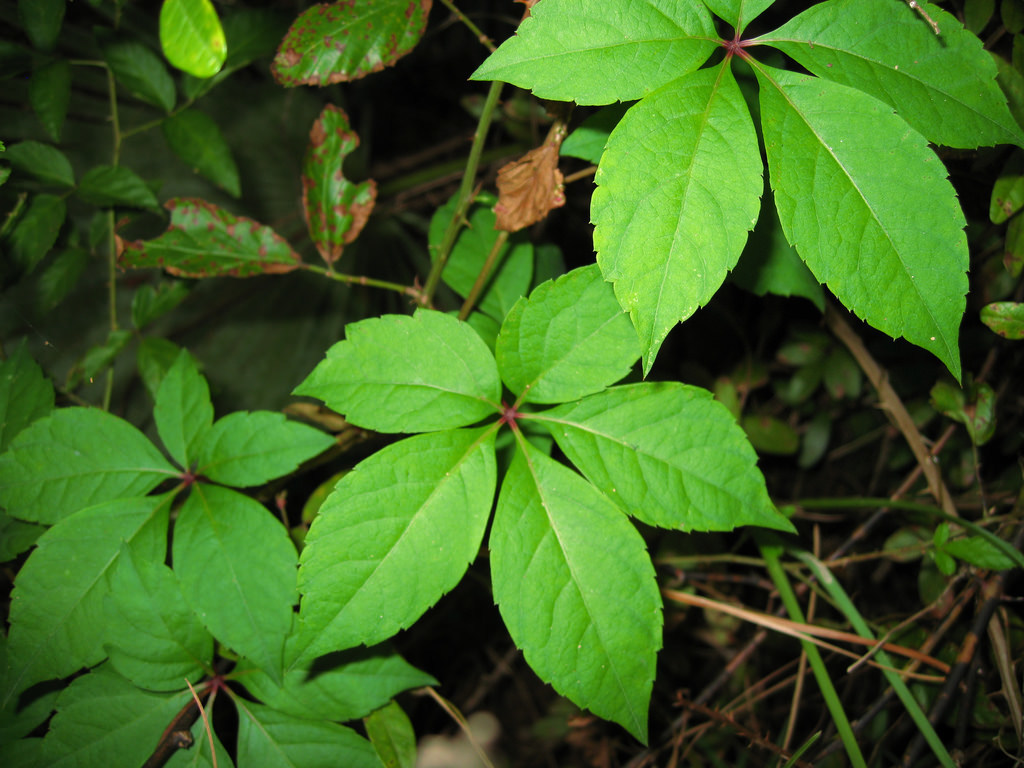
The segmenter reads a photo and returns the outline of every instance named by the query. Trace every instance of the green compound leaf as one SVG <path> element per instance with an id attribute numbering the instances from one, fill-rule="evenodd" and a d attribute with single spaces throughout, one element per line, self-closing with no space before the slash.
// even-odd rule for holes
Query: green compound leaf
<path id="1" fill-rule="evenodd" d="M 262 484 L 295 471 L 301 463 L 327 450 L 335 442 L 331 436 L 313 427 L 288 420 L 282 413 L 259 411 L 255 412 L 235 412 L 218 420 L 206 434 L 199 446 L 196 472 L 214 481 L 238 487 L 249 487 Z"/>
<path id="2" fill-rule="evenodd" d="M 194 107 L 173 115 L 162 123 L 163 133 L 172 150 L 192 169 L 210 180 L 236 198 L 241 195 L 238 169 L 228 145 L 215 121 L 207 115 Z"/>
<path id="3" fill-rule="evenodd" d="M 498 365 L 506 385 L 525 402 L 554 403 L 575 399 L 601 390 L 625 376 L 639 357 L 637 340 L 626 316 L 616 302 L 611 286 L 604 282 L 596 265 L 575 269 L 556 280 L 543 283 L 534 290 L 528 299 L 521 299 L 509 313 L 499 334 L 496 346 Z"/>
<path id="4" fill-rule="evenodd" d="M 785 234 L 820 282 L 825 283 L 843 304 L 874 327 L 891 336 L 901 336 L 935 354 L 959 381 L 960 371 L 958 336 L 967 290 L 968 249 L 963 229 L 965 220 L 943 166 L 924 139 L 882 103 L 865 94 L 827 80 L 757 66 L 763 130 L 775 202 Z"/>
<path id="5" fill-rule="evenodd" d="M 209 0 L 164 0 L 159 19 L 159 35 L 165 57 L 174 66 L 198 78 L 209 78 L 216 74 L 224 64 L 227 53 L 227 44 L 216 10 Z"/>
<path id="6" fill-rule="evenodd" d="M 41 368 L 31 357 L 23 339 L 7 359 L 0 363 L 0 452 L 5 451 L 12 439 L 30 424 L 53 411 L 55 399 L 52 383 L 45 377 Z"/>
<path id="7" fill-rule="evenodd" d="M 0 503 L 13 517 L 51 525 L 85 507 L 113 499 L 146 494 L 161 482 L 179 474 L 144 435 L 128 422 L 100 410 L 74 407 L 60 409 L 28 426 L 11 442 L 8 451 L 0 457 Z"/>
<path id="8" fill-rule="evenodd" d="M 775 510 L 768 497 L 763 477 L 756 467 L 757 455 L 730 412 L 705 389 L 676 383 L 649 383 L 618 387 L 533 416 L 549 430 L 563 452 L 593 484 L 629 514 L 651 525 L 682 530 L 723 531 L 746 525 L 758 525 L 792 532 L 793 526 Z"/>
<path id="9" fill-rule="evenodd" d="M 295 390 L 295 394 L 317 397 L 358 427 L 385 432 L 418 432 L 466 426 L 500 410 L 501 385 L 493 356 L 478 334 L 469 325 L 443 313 L 418 308 L 413 316 L 387 315 L 350 324 L 346 328 L 346 340 L 336 343 L 326 352 L 326 357 Z"/>
<path id="10" fill-rule="evenodd" d="M 433 0 L 347 0 L 346 2 L 320 3 L 306 10 L 295 20 L 281 44 L 271 68 L 275 79 L 286 87 L 306 84 L 320 86 L 357 79 L 390 66 L 413 49 L 422 35 Z"/>
<path id="11" fill-rule="evenodd" d="M 509 632 L 533 669 L 562 694 L 601 717 L 617 722 L 643 742 L 647 737 L 647 712 L 661 639 L 661 603 L 653 569 L 641 536 L 614 504 L 581 477 L 523 442 L 503 482 L 490 537 L 491 567 L 494 596 Z"/>
<path id="12" fill-rule="evenodd" d="M 344 766 L 348 768 L 384 768 L 371 744 L 353 730 L 335 723 L 298 718 L 234 696 L 234 701 L 239 710 L 237 761 L 239 766 L 259 766 L 263 768 L 279 768 Z"/>
<path id="13" fill-rule="evenodd" d="M 191 355 L 183 349 L 161 382 L 155 399 L 154 420 L 161 440 L 173 458 L 186 470 L 190 469 L 195 461 L 199 447 L 203 442 L 213 423 L 213 410 L 208 386 Z"/>
<path id="14" fill-rule="evenodd" d="M 296 600 L 295 581 L 296 552 L 285 527 L 258 502 L 229 489 L 197 483 L 181 509 L 176 523 L 173 544 L 173 565 L 186 601 L 211 633 L 221 642 L 253 661 L 275 681 L 281 682 L 284 644 L 292 622 L 292 606 Z"/>
<path id="15" fill-rule="evenodd" d="M 8 244 L 8 253 L 12 261 L 18 265 L 26 272 L 32 271 L 43 258 L 50 252 L 58 237 L 65 220 L 67 209 L 65 201 L 56 195 L 42 193 L 32 196 L 28 209 L 17 222 Z"/>
<path id="16" fill-rule="evenodd" d="M 136 40 L 113 36 L 105 31 L 98 33 L 100 48 L 103 56 L 116 78 L 128 91 L 134 97 L 170 113 L 175 108 L 176 94 L 174 82 L 161 59 L 154 51 L 144 44 Z"/>
<path id="17" fill-rule="evenodd" d="M 372 649 L 356 649 L 334 654 L 312 661 L 307 658 L 287 665 L 283 685 L 277 686 L 262 671 L 246 668 L 244 660 L 235 673 L 249 692 L 277 711 L 310 720 L 349 721 L 362 717 L 384 705 L 398 693 L 412 688 L 438 684 L 433 677 L 417 669 L 389 649 L 379 647 Z M 291 648 L 299 646 L 289 638 L 285 653 L 286 659 L 291 655 Z"/>
<path id="18" fill-rule="evenodd" d="M 71 92 L 71 65 L 66 59 L 57 59 L 33 70 L 29 83 L 29 100 L 35 113 L 49 136 L 55 141 L 59 142 L 67 113 Z"/>
<path id="19" fill-rule="evenodd" d="M 305 652 L 307 656 L 383 641 L 409 625 L 458 583 L 479 549 L 493 500 L 496 478 L 493 429 L 450 431 L 412 437 L 392 445 L 366 459 L 344 477 L 321 507 L 306 537 L 299 575 L 299 588 L 303 595 L 300 617 L 304 636 L 314 636 Z"/>
<path id="20" fill-rule="evenodd" d="M 734 27 L 735 33 L 738 38 L 746 26 L 772 4 L 775 0 L 704 0 L 704 4 L 708 6 L 714 14 Z"/>
<path id="21" fill-rule="evenodd" d="M 595 248 L 604 278 L 614 283 L 618 302 L 629 312 L 640 339 L 646 375 L 668 331 L 709 301 L 736 263 L 758 216 L 763 165 L 754 128 L 744 98 L 726 64 L 673 81 L 645 98 L 627 113 L 610 137 L 595 179 L 597 186 L 591 204 Z"/>
<path id="22" fill-rule="evenodd" d="M 58 699 L 56 714 L 44 742 L 48 768 L 78 768 L 103 765 L 142 765 L 153 752 L 158 737 L 191 697 L 187 691 L 170 694 L 156 694 L 142 690 L 118 674 L 107 664 L 73 681 Z"/>
<path id="23" fill-rule="evenodd" d="M 123 268 L 163 268 L 172 274 L 184 277 L 206 277 L 221 276 L 248 277 L 256 275 L 287 273 L 301 265 L 300 256 L 292 250 L 288 243 L 270 228 L 246 217 L 237 217 L 212 204 L 200 199 L 175 198 L 166 202 L 165 206 L 171 213 L 171 222 L 166 232 L 155 240 L 126 242 L 118 264 Z"/>
<path id="24" fill-rule="evenodd" d="M 607 0 L 598 4 L 588 0 L 547 0 L 533 8 L 518 30 L 471 75 L 471 80 L 501 80 L 533 91 L 538 97 L 590 105 L 637 99 L 667 83 L 698 68 L 719 45 L 712 17 L 702 3 L 681 3 L 674 0 Z"/>
<path id="25" fill-rule="evenodd" d="M 1024 147 L 1024 135 L 1007 108 L 1006 100 L 996 83 L 996 66 L 977 36 L 964 29 L 954 17 L 932 4 L 928 11 L 942 31 L 939 36 L 907 5 L 895 5 L 887 0 L 835 0 L 813 6 L 786 24 L 756 41 L 778 48 L 818 76 L 864 91 L 894 107 L 901 117 L 931 142 L 962 148 L 1013 142 Z"/>
<path id="26" fill-rule="evenodd" d="M 195 682 L 212 667 L 213 655 L 213 639 L 185 602 L 179 584 L 172 571 L 159 559 L 144 558 L 135 546 L 124 544 L 118 558 L 118 564 L 110 576 L 110 590 L 105 599 L 105 649 L 114 668 L 140 688 L 157 691 L 180 691 L 184 680 Z"/>
<path id="27" fill-rule="evenodd" d="M 442 273 L 443 281 L 464 299 L 469 296 L 497 241 L 500 233 L 495 229 L 496 217 L 493 208 L 497 198 L 489 195 L 480 195 L 467 214 L 468 225 L 460 231 Z M 534 250 L 532 244 L 514 234 L 495 256 L 494 267 L 477 302 L 478 309 L 500 323 L 518 299 L 528 292 L 533 272 Z M 437 210 L 430 221 L 429 240 L 432 254 L 440 246 L 445 230 L 455 211 L 457 198 L 453 196 L 446 204 Z"/>
<path id="28" fill-rule="evenodd" d="M 160 208 L 157 198 L 141 178 L 132 170 L 123 166 L 96 166 L 84 174 L 79 183 L 76 193 L 85 202 L 102 207 L 128 206 L 156 210 Z"/>
<path id="29" fill-rule="evenodd" d="M 7 147 L 4 157 L 17 172 L 29 174 L 44 182 L 65 187 L 73 187 L 75 183 L 73 171 L 70 162 L 62 151 L 52 146 L 36 141 L 26 140 Z"/>
<path id="30" fill-rule="evenodd" d="M 311 237 L 324 261 L 331 265 L 339 258 L 345 245 L 355 240 L 365 225 L 374 206 L 377 190 L 373 179 L 356 184 L 343 177 L 344 158 L 359 145 L 358 135 L 351 129 L 347 114 L 336 106 L 328 104 L 315 122 L 310 134 L 310 142 L 303 165 L 302 178 L 304 212 Z"/>
<path id="31" fill-rule="evenodd" d="M 108 578 L 117 565 L 122 553 L 122 542 L 131 542 L 146 559 L 161 561 L 165 557 L 170 495 L 156 497 L 121 499 L 84 509 L 64 519 L 41 536 L 36 547 L 18 574 L 11 601 L 9 647 L 11 666 L 18 671 L 7 679 L 10 688 L 0 694 L 0 709 L 4 709 L 12 694 L 35 682 L 67 676 L 81 668 L 94 665 L 105 657 L 105 600 L 110 590 Z"/>

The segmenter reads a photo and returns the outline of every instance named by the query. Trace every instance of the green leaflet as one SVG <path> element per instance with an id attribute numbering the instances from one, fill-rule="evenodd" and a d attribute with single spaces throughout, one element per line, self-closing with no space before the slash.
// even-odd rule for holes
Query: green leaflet
<path id="1" fill-rule="evenodd" d="M 25 272 L 31 272 L 53 247 L 64 223 L 67 209 L 64 199 L 55 195 L 41 193 L 32 196 L 28 209 L 17 222 L 7 244 L 7 252 L 11 260 Z"/>
<path id="2" fill-rule="evenodd" d="M 364 644 L 372 646 L 413 623 L 422 613 L 456 585 L 479 550 L 492 503 L 496 479 L 493 429 L 451 431 L 415 436 L 392 445 L 366 459 L 344 477 L 321 507 L 305 539 L 298 582 L 303 596 L 300 615 L 303 635 L 313 637 L 305 655 L 310 656 Z"/>
<path id="3" fill-rule="evenodd" d="M 200 373 L 194 359 L 187 351 L 182 350 L 160 384 L 153 413 L 160 439 L 171 455 L 186 471 L 192 469 L 197 453 L 213 423 L 213 410 L 207 383 Z"/>
<path id="4" fill-rule="evenodd" d="M 533 417 L 548 429 L 564 453 L 592 483 L 628 513 L 651 525 L 684 530 L 729 530 L 742 525 L 759 525 L 793 532 L 793 526 L 772 507 L 763 477 L 756 467 L 757 455 L 730 412 L 704 389 L 668 382 L 616 387 Z"/>
<path id="5" fill-rule="evenodd" d="M 174 153 L 196 172 L 208 178 L 235 198 L 241 195 L 239 172 L 229 146 L 216 122 L 205 113 L 191 107 L 168 118 L 161 125 L 164 136 Z"/>
<path id="6" fill-rule="evenodd" d="M 216 421 L 199 445 L 196 472 L 216 482 L 239 487 L 256 486 L 295 471 L 301 463 L 327 450 L 334 442 L 331 436 L 311 426 L 287 420 L 284 414 L 265 411 L 249 412 L 233 412 Z"/>
<path id="7" fill-rule="evenodd" d="M 234 701 L 238 709 L 239 725 L 237 759 L 239 767 L 258 766 L 262 768 L 332 768 L 339 765 L 348 768 L 384 768 L 372 745 L 353 730 L 330 722 L 301 719 L 236 697 Z"/>
<path id="8" fill-rule="evenodd" d="M 514 642 L 522 649 L 529 664 L 561 693 L 600 716 L 620 723 L 642 742 L 647 739 L 647 709 L 654 676 L 657 651 L 661 646 L 661 602 L 653 569 L 642 538 L 625 516 L 602 494 L 576 474 L 522 441 L 502 486 L 490 536 L 492 582 L 495 598 Z"/>
<path id="9" fill-rule="evenodd" d="M 965 221 L 944 167 L 922 138 L 882 103 L 865 94 L 830 81 L 754 65 L 761 87 L 762 122 L 772 187 L 783 230 L 814 274 L 852 311 L 889 336 L 902 336 L 936 355 L 959 381 L 960 373 L 958 335 L 967 289 L 968 250 L 963 228 Z"/>
<path id="10" fill-rule="evenodd" d="M 276 80 L 284 86 L 311 85 L 321 86 L 358 79 L 391 65 L 414 48 L 424 31 L 433 0 L 351 0 L 347 2 L 323 3 L 307 9 L 295 20 L 282 42 L 272 65 L 272 71 Z"/>
<path id="11" fill-rule="evenodd" d="M 866 92 L 894 107 L 900 116 L 931 142 L 962 148 L 1013 142 L 1024 147 L 1024 135 L 1007 109 L 1005 98 L 996 83 L 996 66 L 978 38 L 966 30 L 954 17 L 932 4 L 928 12 L 940 26 L 941 35 L 935 35 L 930 26 L 907 5 L 899 6 L 887 0 L 832 0 L 813 6 L 776 30 L 758 38 L 756 42 L 772 45 L 795 59 L 814 74 Z"/>
<path id="12" fill-rule="evenodd" d="M 30 425 L 12 441 L 6 453 L 0 456 L 0 503 L 13 516 L 29 521 L 52 524 L 87 506 L 114 498 L 146 494 L 164 480 L 179 474 L 141 432 L 127 422 L 100 410 L 74 407 L 60 409 Z"/>
<path id="13" fill-rule="evenodd" d="M 73 170 L 67 156 L 60 150 L 48 144 L 31 140 L 16 143 L 7 148 L 4 157 L 16 171 L 32 175 L 44 182 L 64 187 L 73 187 L 75 183 Z"/>
<path id="14" fill-rule="evenodd" d="M 75 193 L 84 201 L 100 207 L 128 206 L 156 210 L 160 209 L 157 198 L 141 178 L 132 170 L 123 166 L 110 166 L 103 165 L 93 167 L 83 175 Z"/>
<path id="15" fill-rule="evenodd" d="M 598 261 L 605 278 L 614 283 L 617 300 L 630 314 L 641 343 L 646 375 L 668 331 L 710 300 L 736 263 L 758 216 L 763 165 L 754 128 L 743 97 L 726 63 L 673 81 L 643 99 L 628 112 L 611 135 L 597 173 L 591 210 Z"/>
<path id="16" fill-rule="evenodd" d="M 515 33 L 471 75 L 471 80 L 501 80 L 533 91 L 538 97 L 589 105 L 636 99 L 697 68 L 718 45 L 713 20 L 703 4 L 670 0 L 547 0 L 534 8 Z"/>
<path id="17" fill-rule="evenodd" d="M 283 684 L 277 685 L 258 669 L 242 668 L 235 673 L 249 692 L 279 712 L 306 719 L 344 722 L 362 717 L 384 705 L 394 696 L 407 689 L 438 684 L 433 677 L 417 669 L 385 646 L 372 649 L 360 648 L 334 654 L 312 661 L 308 658 L 287 664 Z M 287 641 L 285 654 L 286 660 L 300 644 L 294 635 Z"/>
<path id="18" fill-rule="evenodd" d="M 442 274 L 443 281 L 463 298 L 468 297 L 497 241 L 499 233 L 495 228 L 496 216 L 493 210 L 496 199 L 489 195 L 479 195 L 466 216 L 468 223 L 459 233 Z M 528 292 L 533 275 L 534 247 L 524 237 L 512 235 L 496 256 L 491 272 L 477 302 L 479 310 L 501 323 L 517 300 Z M 446 204 L 438 209 L 430 220 L 429 241 L 432 254 L 439 247 L 446 228 L 455 211 L 458 196 L 453 196 Z"/>
<path id="19" fill-rule="evenodd" d="M 34 69 L 29 84 L 29 100 L 38 118 L 51 138 L 59 143 L 67 112 L 71 93 L 71 65 L 66 59 L 56 59 Z"/>
<path id="20" fill-rule="evenodd" d="M 262 274 L 280 274 L 295 270 L 302 261 L 288 243 L 269 227 L 245 217 L 237 217 L 210 203 L 198 199 L 176 198 L 166 202 L 164 207 L 171 211 L 171 223 L 164 234 L 153 240 L 126 242 L 119 258 L 119 266 L 140 268 L 155 267 L 163 268 L 172 274 L 187 277 L 206 277 L 223 275 L 245 277 Z"/>
<path id="21" fill-rule="evenodd" d="M 597 165 L 600 161 L 610 134 L 631 105 L 619 103 L 605 107 L 585 119 L 563 142 L 560 148 L 560 155 L 581 158 Z"/>
<path id="22" fill-rule="evenodd" d="M 116 566 L 122 553 L 122 542 L 131 542 L 145 558 L 160 561 L 165 555 L 170 496 L 117 500 L 84 509 L 56 524 L 40 537 L 34 550 L 19 573 L 11 604 L 9 647 L 12 669 L 17 671 L 7 679 L 8 688 L 0 693 L 0 709 L 5 709 L 12 696 L 32 683 L 66 676 L 81 668 L 96 664 L 106 656 L 102 646 L 106 638 L 104 600 L 109 591 L 108 576 Z"/>
<path id="23" fill-rule="evenodd" d="M 193 726 L 191 730 L 193 745 L 188 749 L 177 749 L 166 764 L 167 768 L 233 768 L 234 764 L 230 755 L 215 731 L 213 731 L 213 750 L 204 720 L 200 717 Z M 209 707 L 206 714 L 210 717 Z M 219 707 L 214 707 L 215 712 Z"/>
<path id="24" fill-rule="evenodd" d="M 45 51 L 49 51 L 54 47 L 60 32 L 65 13 L 66 0 L 18 0 L 18 14 L 23 24 L 30 41 L 35 48 Z"/>
<path id="25" fill-rule="evenodd" d="M 183 599 L 181 589 L 172 571 L 159 559 L 147 559 L 134 547 L 123 543 L 116 567 L 110 575 L 110 591 L 105 597 L 105 649 L 115 670 L 141 688 L 156 691 L 181 691 L 185 679 L 195 682 L 211 669 L 213 658 L 213 639 Z"/>
<path id="26" fill-rule="evenodd" d="M 739 37 L 746 26 L 772 4 L 775 0 L 703 0 L 705 5 L 709 7 L 714 14 L 734 27 L 736 36 Z"/>
<path id="27" fill-rule="evenodd" d="M 310 235 L 324 261 L 332 265 L 341 255 L 344 246 L 356 239 L 363 228 L 374 206 L 377 192 L 376 184 L 372 179 L 358 184 L 346 179 L 343 173 L 344 160 L 359 144 L 358 135 L 352 130 L 346 112 L 329 103 L 315 122 L 310 134 L 310 143 L 304 160 L 302 173 L 303 207 Z"/>
<path id="28" fill-rule="evenodd" d="M 273 679 L 279 681 L 282 675 L 284 643 L 292 622 L 292 606 L 296 600 L 295 581 L 296 552 L 285 528 L 266 508 L 249 498 L 229 489 L 197 483 L 181 509 L 176 523 L 172 554 L 174 571 L 178 578 L 186 601 L 215 638 L 255 663 Z"/>
<path id="29" fill-rule="evenodd" d="M 175 85 L 160 57 L 150 48 L 138 41 L 114 36 L 107 30 L 100 29 L 97 33 L 102 54 L 117 79 L 134 97 L 153 105 L 168 113 L 174 109 L 176 98 Z"/>
<path id="30" fill-rule="evenodd" d="M 543 283 L 534 290 L 528 299 L 520 299 L 505 318 L 496 345 L 496 356 L 504 383 L 525 402 L 542 403 L 562 402 L 599 391 L 619 380 L 628 373 L 638 356 L 636 337 L 626 317 L 616 302 L 610 286 L 603 281 L 597 267 L 592 265 L 574 270 L 556 280 Z"/>
<path id="31" fill-rule="evenodd" d="M 227 53 L 227 44 L 216 10 L 209 0 L 164 0 L 160 13 L 159 28 L 161 45 L 168 60 L 174 66 L 199 78 L 209 78 L 216 74 L 224 64 Z"/>
<path id="32" fill-rule="evenodd" d="M 408 717 L 396 701 L 391 701 L 385 706 L 375 711 L 363 720 L 365 730 L 378 755 L 387 768 L 414 768 L 417 756 L 416 737 Z"/>
<path id="33" fill-rule="evenodd" d="M 7 359 L 0 363 L 0 452 L 5 450 L 13 438 L 34 421 L 47 415 L 53 410 L 55 397 L 52 384 L 45 378 L 41 369 L 28 353 L 25 342 L 21 341 Z"/>
<path id="34" fill-rule="evenodd" d="M 346 340 L 333 345 L 326 353 L 326 357 L 295 390 L 295 394 L 317 397 L 358 427 L 386 432 L 417 432 L 465 426 L 497 412 L 500 406 L 501 386 L 493 356 L 483 341 L 470 326 L 442 313 L 418 308 L 413 316 L 386 315 L 346 325 Z"/>
<path id="35" fill-rule="evenodd" d="M 188 691 L 171 694 L 156 694 L 144 691 L 116 673 L 109 665 L 104 665 L 73 681 L 58 698 L 56 714 L 44 742 L 47 768 L 79 768 L 106 765 L 142 765 L 152 753 L 158 736 L 190 698 Z"/>

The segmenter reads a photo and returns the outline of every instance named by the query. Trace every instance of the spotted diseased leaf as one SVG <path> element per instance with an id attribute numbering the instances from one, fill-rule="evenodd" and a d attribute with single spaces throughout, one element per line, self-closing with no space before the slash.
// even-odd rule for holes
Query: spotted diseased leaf
<path id="1" fill-rule="evenodd" d="M 392 64 L 412 50 L 422 36 L 433 0 L 346 0 L 342 2 L 317 4 L 303 12 L 292 25 L 279 48 L 271 68 L 276 80 L 284 86 L 313 85 L 321 86 L 358 79 Z"/>
<path id="2" fill-rule="evenodd" d="M 994 302 L 983 307 L 980 313 L 981 321 L 995 333 L 1005 338 L 1017 340 L 1024 339 L 1024 303 L 1014 302 Z"/>
<path id="3" fill-rule="evenodd" d="M 175 275 L 195 278 L 220 276 L 249 277 L 254 275 L 287 273 L 299 267 L 302 261 L 288 243 L 270 228 L 246 217 L 236 216 L 206 201 L 188 198 L 175 198 L 164 204 L 171 213 L 171 222 L 166 232 L 154 240 L 125 242 L 118 261 L 121 268 L 162 268 Z"/>
<path id="4" fill-rule="evenodd" d="M 311 236 L 325 262 L 332 264 L 339 258 L 345 245 L 354 241 L 363 228 L 373 208 L 377 194 L 376 183 L 372 180 L 356 184 L 344 177 L 342 167 L 345 159 L 359 144 L 358 136 L 351 128 L 347 115 L 342 109 L 329 104 L 322 112 L 311 130 L 309 147 L 304 161 L 302 177 L 304 211 Z"/>

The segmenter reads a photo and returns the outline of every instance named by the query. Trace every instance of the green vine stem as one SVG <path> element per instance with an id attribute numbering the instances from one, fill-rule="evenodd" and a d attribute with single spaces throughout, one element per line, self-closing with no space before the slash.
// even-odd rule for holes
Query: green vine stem
<path id="1" fill-rule="evenodd" d="M 302 263 L 301 268 L 339 282 L 349 284 L 369 286 L 394 291 L 409 296 L 423 304 L 422 299 L 423 292 L 413 287 L 359 275 L 352 275 L 339 273 L 327 268 L 312 264 Z"/>

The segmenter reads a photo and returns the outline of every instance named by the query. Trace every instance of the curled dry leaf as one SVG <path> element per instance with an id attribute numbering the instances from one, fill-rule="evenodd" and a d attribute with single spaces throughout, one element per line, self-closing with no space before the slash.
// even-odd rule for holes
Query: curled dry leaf
<path id="1" fill-rule="evenodd" d="M 497 184 L 499 199 L 494 209 L 497 217 L 495 229 L 511 232 L 517 231 L 541 220 L 554 208 L 564 205 L 565 201 L 562 173 L 557 168 L 560 142 L 551 142 L 530 151 L 521 158 L 503 166 L 498 173 Z"/>

